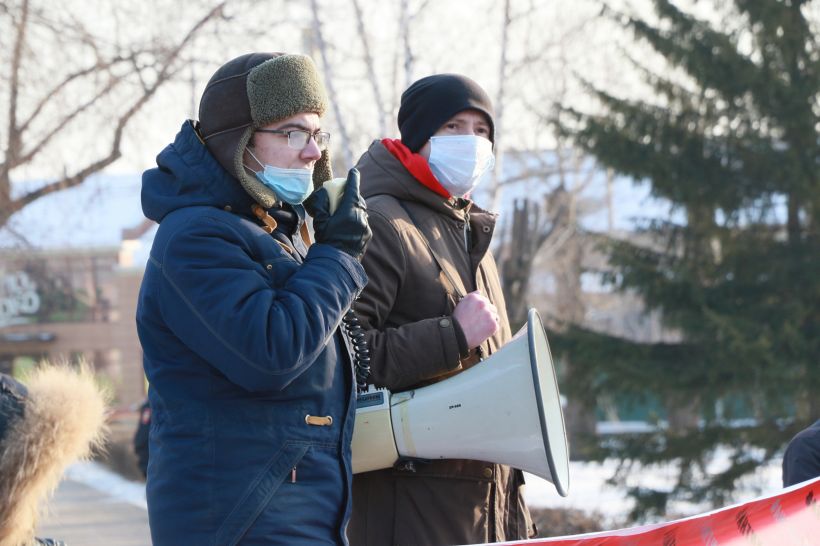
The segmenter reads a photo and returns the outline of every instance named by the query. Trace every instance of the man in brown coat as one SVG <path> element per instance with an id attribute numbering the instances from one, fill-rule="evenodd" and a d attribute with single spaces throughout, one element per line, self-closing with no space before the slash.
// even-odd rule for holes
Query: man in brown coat
<path id="1" fill-rule="evenodd" d="M 439 381 L 468 368 L 500 348 L 511 336 L 495 261 L 488 251 L 497 217 L 474 204 L 468 197 L 483 175 L 493 168 L 493 113 L 490 98 L 473 80 L 456 74 L 440 74 L 418 80 L 403 93 L 398 118 L 401 140 L 376 140 L 358 162 L 373 236 L 362 263 L 370 279 L 355 307 L 365 329 L 371 352 L 371 383 L 397 392 Z M 522 472 L 499 464 L 469 460 L 438 460 L 396 464 L 396 468 L 355 475 L 353 490 L 353 514 L 348 533 L 352 546 L 465 544 L 530 538 L 536 534 L 522 496 L 524 483 Z"/>

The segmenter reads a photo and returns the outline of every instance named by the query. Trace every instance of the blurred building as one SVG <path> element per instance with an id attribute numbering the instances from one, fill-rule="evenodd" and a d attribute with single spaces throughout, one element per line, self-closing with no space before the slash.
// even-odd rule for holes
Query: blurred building
<path id="1" fill-rule="evenodd" d="M 143 399 L 146 387 L 142 369 L 142 355 L 135 327 L 136 301 L 154 225 L 143 218 L 139 200 L 139 176 L 121 177 L 106 176 L 89 179 L 83 185 L 44 196 L 14 215 L 0 231 L 0 371 L 20 375 L 41 360 L 77 362 L 83 360 L 91 364 L 100 378 L 112 388 L 117 405 L 131 405 Z M 16 186 L 15 191 L 26 189 Z"/>

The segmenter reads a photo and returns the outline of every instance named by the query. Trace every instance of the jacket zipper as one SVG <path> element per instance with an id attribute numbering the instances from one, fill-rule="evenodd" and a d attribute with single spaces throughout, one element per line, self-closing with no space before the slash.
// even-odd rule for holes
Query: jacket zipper
<path id="1" fill-rule="evenodd" d="M 468 265 L 470 262 L 470 245 L 471 239 L 470 216 L 469 211 L 465 210 L 464 215 L 464 242 Z M 484 350 L 482 345 L 479 345 L 476 349 L 479 359 L 483 360 L 484 356 Z"/>
<path id="2" fill-rule="evenodd" d="M 470 248 L 470 236 L 471 232 L 470 225 L 470 216 L 468 211 L 465 211 L 464 216 L 465 220 L 464 225 L 464 239 L 465 249 L 467 254 L 468 262 L 469 264 Z"/>

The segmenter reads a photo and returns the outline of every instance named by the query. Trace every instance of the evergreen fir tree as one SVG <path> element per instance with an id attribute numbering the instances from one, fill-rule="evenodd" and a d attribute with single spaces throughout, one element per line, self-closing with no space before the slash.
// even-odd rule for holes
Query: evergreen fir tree
<path id="1" fill-rule="evenodd" d="M 669 200 L 681 221 L 646 221 L 637 238 L 605 242 L 612 269 L 604 275 L 619 290 L 640 293 L 648 309 L 661 311 L 665 328 L 679 341 L 643 344 L 576 327 L 550 334 L 556 353 L 569 355 L 572 381 L 561 388 L 592 403 L 600 394 L 634 400 L 657 400 L 666 411 L 657 417 L 670 425 L 652 434 L 627 437 L 602 447 L 596 456 L 621 458 L 623 465 L 613 480 L 624 483 L 635 463 L 677 465 L 677 480 L 671 488 L 634 487 L 630 494 L 638 501 L 632 517 L 664 516 L 669 500 L 711 501 L 716 507 L 731 501 L 738 480 L 764 462 L 780 457 L 788 438 L 820 416 L 820 141 L 820 55 L 816 23 L 809 18 L 810 2 L 799 0 L 738 0 L 712 3 L 727 17 L 718 27 L 667 0 L 652 0 L 656 17 L 651 19 L 615 14 L 634 34 L 637 44 L 647 44 L 664 58 L 671 69 L 662 75 L 635 63 L 654 92 L 651 100 L 627 100 L 612 92 L 590 88 L 603 107 L 595 115 L 565 108 L 559 115 L 560 129 L 605 166 L 651 186 L 652 195 Z M 729 450 L 729 468 L 709 468 L 710 461 Z"/>

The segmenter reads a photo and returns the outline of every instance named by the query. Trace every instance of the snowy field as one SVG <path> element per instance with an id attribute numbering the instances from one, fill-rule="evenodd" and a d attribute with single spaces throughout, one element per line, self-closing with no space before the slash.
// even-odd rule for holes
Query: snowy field
<path id="1" fill-rule="evenodd" d="M 624 491 L 605 483 L 614 473 L 616 466 L 614 462 L 597 463 L 570 462 L 569 496 L 560 497 L 551 483 L 541 478 L 526 474 L 526 498 L 530 506 L 546 508 L 569 508 L 598 513 L 605 519 L 605 527 L 620 526 L 632 507 L 632 502 L 627 499 Z M 780 460 L 760 467 L 757 472 L 744 478 L 739 488 L 735 492 L 731 503 L 741 503 L 766 495 L 776 493 L 782 489 Z M 670 471 L 656 468 L 642 471 L 639 478 L 641 485 L 663 488 L 672 484 L 674 477 Z M 671 504 L 671 512 L 676 514 L 675 518 L 694 515 L 710 511 L 712 507 L 705 504 L 701 505 L 683 502 Z"/>
<path id="2" fill-rule="evenodd" d="M 611 476 L 614 470 L 614 464 L 605 464 L 570 462 L 570 488 L 568 498 L 560 497 L 553 486 L 545 480 L 526 474 L 527 488 L 526 497 L 529 504 L 534 507 L 578 509 L 587 512 L 597 512 L 605 518 L 604 524 L 619 525 L 631 507 L 622 491 L 606 484 L 606 480 Z M 97 462 L 76 463 L 67 469 L 66 478 L 82 483 L 110 496 L 114 500 L 120 501 L 146 509 L 144 483 L 127 481 Z M 736 493 L 733 502 L 744 502 L 762 496 L 778 492 L 781 488 L 781 472 L 779 462 L 761 467 L 758 472 L 747 478 Z M 642 484 L 661 485 L 670 483 L 670 476 L 661 470 L 654 470 L 641 473 Z M 711 510 L 709 506 L 701 506 L 678 504 L 673 509 L 680 515 L 693 515 Z"/>
<path id="3" fill-rule="evenodd" d="M 125 479 L 98 462 L 91 461 L 76 463 L 68 467 L 63 478 L 84 484 L 111 497 L 112 501 L 121 501 L 147 510 L 145 494 L 145 484 L 141 482 L 133 482 Z"/>

